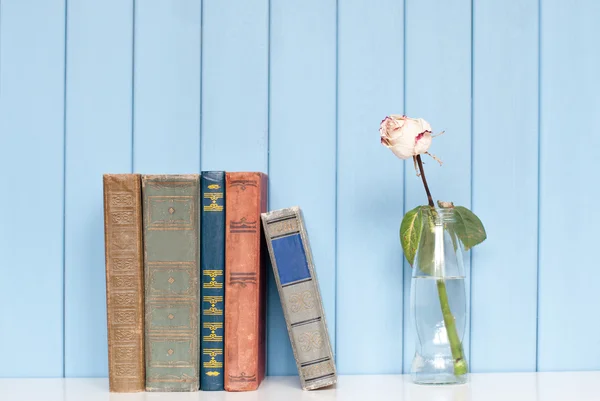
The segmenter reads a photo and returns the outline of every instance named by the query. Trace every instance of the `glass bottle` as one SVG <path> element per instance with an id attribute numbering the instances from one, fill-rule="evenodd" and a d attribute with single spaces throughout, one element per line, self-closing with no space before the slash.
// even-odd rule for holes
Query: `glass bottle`
<path id="1" fill-rule="evenodd" d="M 465 274 L 462 253 L 462 245 L 456 234 L 456 221 L 453 207 L 424 210 L 422 220 L 423 228 L 420 241 L 416 253 L 411 284 L 411 311 L 416 334 L 416 351 L 412 362 L 411 373 L 413 382 L 423 384 L 456 384 L 468 382 L 468 365 L 462 344 L 467 320 Z"/>

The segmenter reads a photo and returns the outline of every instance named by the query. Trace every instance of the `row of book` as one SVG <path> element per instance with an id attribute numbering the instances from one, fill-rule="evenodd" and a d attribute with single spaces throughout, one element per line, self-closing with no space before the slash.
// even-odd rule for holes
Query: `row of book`
<path id="1" fill-rule="evenodd" d="M 223 390 L 232 391 L 249 391 L 257 389 L 265 375 L 265 351 L 266 253 L 268 249 L 303 389 L 313 389 L 333 384 L 336 379 L 335 366 L 311 254 L 300 210 L 292 208 L 267 213 L 267 176 L 261 172 L 219 172 L 184 175 L 104 174 L 105 249 L 109 374 L 109 389 L 114 392 Z"/>

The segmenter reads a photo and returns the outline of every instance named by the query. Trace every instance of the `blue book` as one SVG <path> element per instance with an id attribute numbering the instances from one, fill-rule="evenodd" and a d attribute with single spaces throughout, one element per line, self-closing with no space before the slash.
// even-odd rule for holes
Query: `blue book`
<path id="1" fill-rule="evenodd" d="M 201 214 L 201 272 L 202 278 L 201 293 L 202 299 L 201 306 L 201 389 L 205 391 L 217 391 L 224 390 L 223 366 L 224 362 L 224 285 L 225 253 L 225 171 L 214 172 L 202 172 L 201 177 L 202 205 Z"/>

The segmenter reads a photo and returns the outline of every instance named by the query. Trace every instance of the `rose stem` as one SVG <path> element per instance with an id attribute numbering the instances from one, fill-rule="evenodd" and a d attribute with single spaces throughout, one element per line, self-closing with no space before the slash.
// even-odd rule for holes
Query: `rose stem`
<path id="1" fill-rule="evenodd" d="M 454 316 L 452 314 L 449 303 L 446 286 L 444 279 L 437 279 L 437 286 L 440 304 L 449 341 L 454 362 L 454 374 L 457 376 L 467 373 L 467 363 L 463 355 L 464 352 L 461 341 L 458 335 Z"/>
<path id="2" fill-rule="evenodd" d="M 434 203 L 425 175 L 423 165 L 420 154 L 416 156 L 414 156 L 416 160 L 419 167 L 420 173 L 424 186 L 427 195 L 428 201 L 429 206 L 434 207 L 435 207 Z"/>
<path id="3" fill-rule="evenodd" d="M 440 304 L 447 333 L 448 339 L 450 343 L 451 350 L 454 361 L 454 375 L 459 376 L 467 373 L 467 362 L 463 355 L 464 353 L 461 341 L 458 335 L 455 319 L 450 308 L 445 280 L 442 278 L 437 280 L 437 286 Z M 433 200 L 425 175 L 422 161 L 420 155 L 416 155 L 415 158 L 419 167 L 420 173 L 428 199 L 429 207 L 435 207 Z"/>

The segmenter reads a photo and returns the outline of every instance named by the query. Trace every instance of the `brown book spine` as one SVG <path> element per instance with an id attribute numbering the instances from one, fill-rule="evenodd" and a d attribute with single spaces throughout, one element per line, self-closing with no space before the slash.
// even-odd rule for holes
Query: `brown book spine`
<path id="1" fill-rule="evenodd" d="M 141 177 L 137 174 L 121 174 L 111 175 L 107 174 L 103 176 L 104 190 L 105 254 L 109 373 L 109 388 L 111 392 L 139 392 L 145 389 L 144 330 L 143 323 L 144 313 L 143 294 L 144 288 L 143 271 L 142 224 L 141 189 Z"/>
<path id="2" fill-rule="evenodd" d="M 245 173 L 226 173 L 226 233 L 225 272 L 226 276 L 225 291 L 225 347 L 224 386 L 226 391 L 251 391 L 257 389 L 265 375 L 265 296 L 266 284 L 264 244 L 264 237 L 261 233 L 261 213 L 266 211 L 267 201 L 267 176 L 262 173 Z"/>

